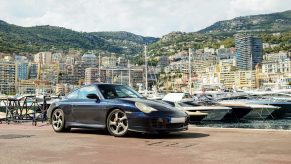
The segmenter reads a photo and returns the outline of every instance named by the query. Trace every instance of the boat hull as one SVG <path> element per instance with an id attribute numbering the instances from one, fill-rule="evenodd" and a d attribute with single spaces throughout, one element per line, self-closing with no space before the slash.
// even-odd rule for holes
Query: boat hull
<path id="1" fill-rule="evenodd" d="M 252 109 L 252 108 L 244 106 L 224 105 L 227 107 L 233 108 L 232 109 L 232 111 L 226 115 L 223 119 L 223 121 L 238 121 L 244 117 L 253 110 Z"/>
<path id="2" fill-rule="evenodd" d="M 291 105 L 289 104 L 271 104 L 269 105 L 280 107 L 280 109 L 274 110 L 268 118 L 271 119 L 281 119 L 287 117 L 291 117 Z"/>
<path id="3" fill-rule="evenodd" d="M 189 118 L 189 122 L 192 123 L 198 123 L 202 121 L 206 116 L 207 118 L 207 114 L 203 114 L 199 115 L 190 115 Z"/>
<path id="4" fill-rule="evenodd" d="M 225 117 L 230 113 L 231 113 L 232 109 L 230 108 L 231 109 L 227 109 L 213 110 L 209 111 L 207 116 L 206 117 L 201 120 L 203 121 L 220 121 L 224 120 Z"/>
<path id="5" fill-rule="evenodd" d="M 252 108 L 252 112 L 251 110 L 246 116 L 245 114 L 244 119 L 266 119 L 273 113 L 271 112 L 275 112 L 273 111 L 277 109 L 273 109 L 259 108 L 254 108 L 253 110 Z"/>

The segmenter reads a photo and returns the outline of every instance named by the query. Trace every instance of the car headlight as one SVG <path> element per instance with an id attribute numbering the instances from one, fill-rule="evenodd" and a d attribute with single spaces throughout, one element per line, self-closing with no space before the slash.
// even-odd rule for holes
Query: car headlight
<path id="1" fill-rule="evenodd" d="M 154 111 L 158 111 L 157 110 L 151 107 L 139 102 L 136 102 L 135 105 L 139 110 L 145 113 L 149 113 Z"/>

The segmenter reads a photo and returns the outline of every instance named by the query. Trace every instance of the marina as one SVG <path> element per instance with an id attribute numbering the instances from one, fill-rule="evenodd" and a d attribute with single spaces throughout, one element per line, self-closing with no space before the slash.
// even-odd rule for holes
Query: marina
<path id="1" fill-rule="evenodd" d="M 290 107 L 290 100 L 285 95 L 284 100 L 281 95 L 271 97 L 270 95 L 266 97 L 266 93 L 260 97 L 257 93 L 255 97 L 248 93 L 248 95 L 240 93 L 242 96 L 237 96 L 237 94 L 233 97 L 229 96 L 227 97 L 208 100 L 202 97 L 193 97 L 185 93 L 170 93 L 165 96 L 161 96 L 162 100 L 153 100 L 163 102 L 175 107 L 176 108 L 185 112 L 189 115 L 189 120 L 190 124 L 200 127 L 227 128 L 240 128 L 263 129 L 274 129 L 289 130 L 291 129 Z M 39 122 L 47 121 L 46 111 L 51 103 L 61 100 L 61 97 L 51 96 L 22 95 L 23 96 L 17 95 L 19 96 L 2 97 L 0 104 L 0 119 L 2 123 L 25 122 L 31 122 L 35 125 Z M 149 95 L 149 99 L 153 99 L 153 95 Z"/>
<path id="2" fill-rule="evenodd" d="M 286 119 L 274 120 L 242 120 L 238 122 L 201 122 L 200 124 L 196 124 L 197 127 L 201 127 L 218 128 L 235 128 L 254 129 L 265 129 L 284 130 L 291 130 L 291 118 L 284 118 Z"/>

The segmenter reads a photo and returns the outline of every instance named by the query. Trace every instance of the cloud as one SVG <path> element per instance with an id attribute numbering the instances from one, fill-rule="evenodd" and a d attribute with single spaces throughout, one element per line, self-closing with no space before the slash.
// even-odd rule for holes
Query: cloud
<path id="1" fill-rule="evenodd" d="M 290 0 L 281 0 L 279 4 L 277 0 L 206 0 L 117 0 L 41 0 L 8 0 L 0 0 L 0 19 L 15 24 L 23 26 L 50 25 L 59 26 L 79 31 L 85 31 L 89 32 L 98 31 L 127 31 L 148 36 L 161 36 L 172 31 L 196 31 L 212 24 L 217 21 L 231 18 L 243 15 L 267 13 L 288 10 L 291 5 Z"/>
<path id="2" fill-rule="evenodd" d="M 258 14 L 268 13 L 284 11 L 285 10 L 290 10 L 291 2 L 291 1 L 285 0 L 240 0 L 232 0 L 230 3 L 231 8 L 228 10 L 227 15 L 228 18 L 233 18 L 239 16 L 251 15 Z"/>

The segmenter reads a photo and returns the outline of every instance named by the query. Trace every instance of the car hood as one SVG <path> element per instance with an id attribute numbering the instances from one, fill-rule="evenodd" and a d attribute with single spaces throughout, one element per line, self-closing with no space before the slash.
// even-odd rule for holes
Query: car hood
<path id="1" fill-rule="evenodd" d="M 179 111 L 178 109 L 173 107 L 167 103 L 166 103 L 162 101 L 157 100 L 153 100 L 138 98 L 122 98 L 119 100 L 134 102 L 132 103 L 138 102 L 142 103 L 155 109 L 159 111 Z"/>

